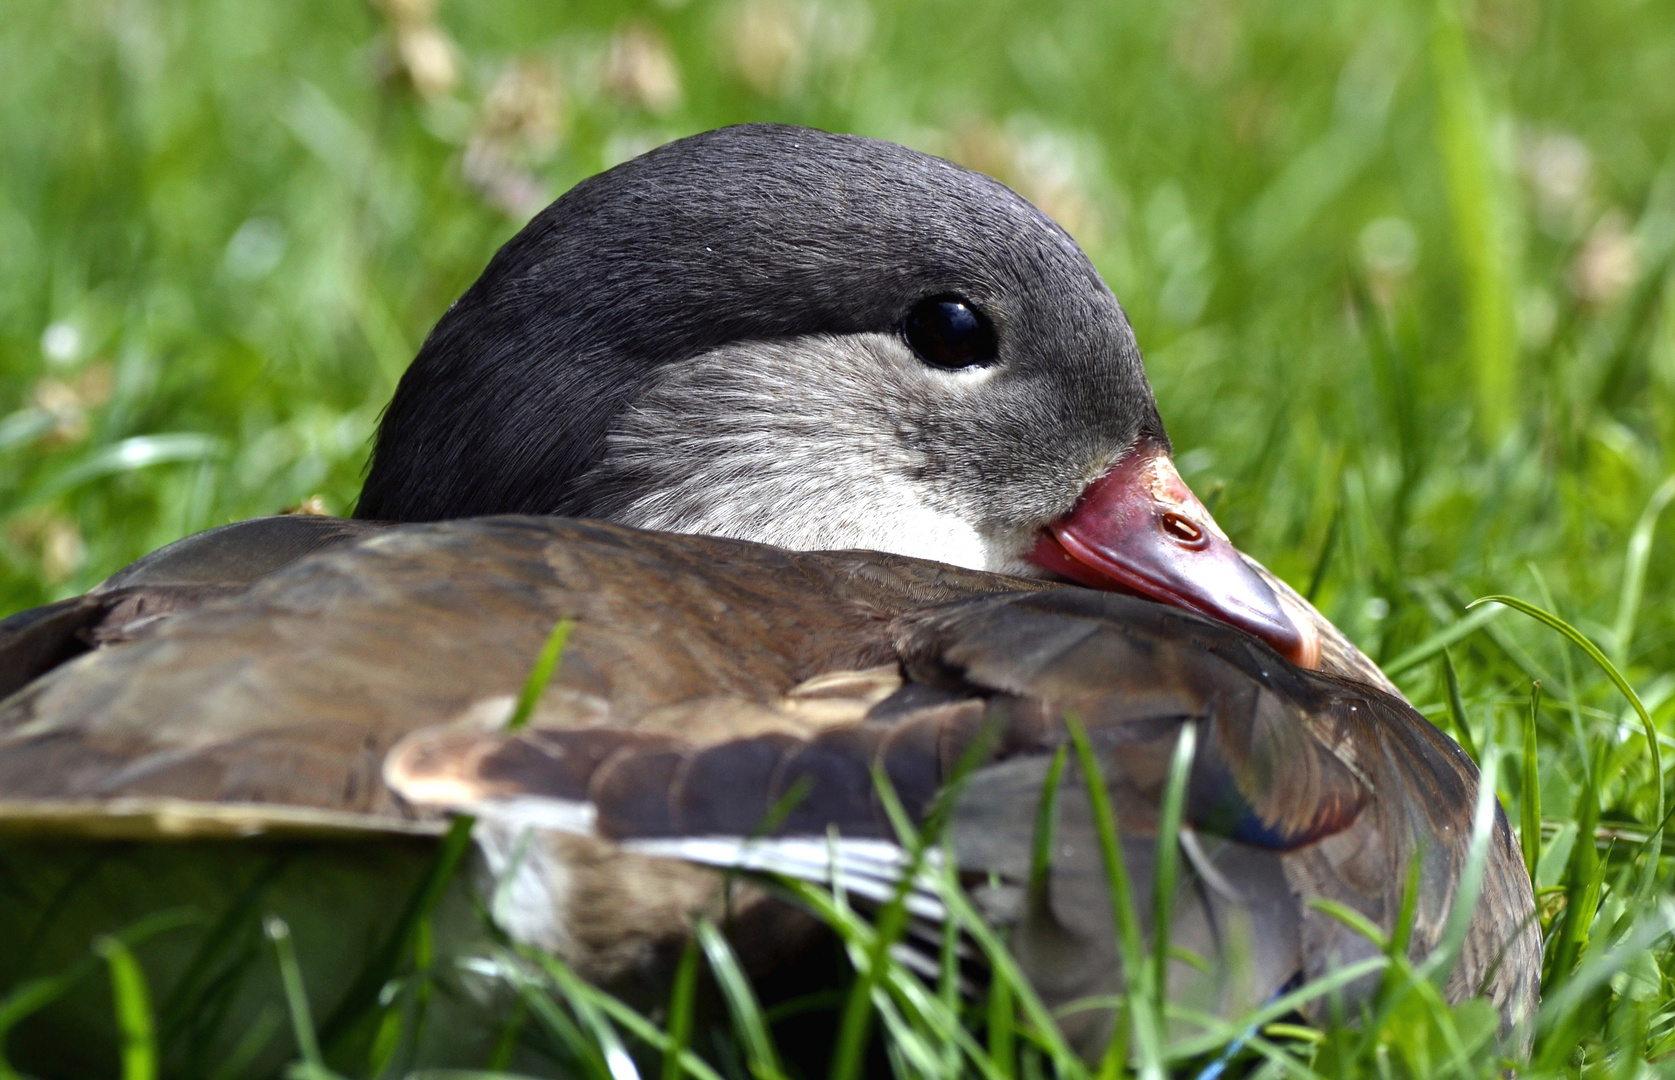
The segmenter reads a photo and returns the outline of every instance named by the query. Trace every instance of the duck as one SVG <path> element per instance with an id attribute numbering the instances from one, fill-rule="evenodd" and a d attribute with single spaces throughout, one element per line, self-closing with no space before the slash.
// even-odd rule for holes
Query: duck
<path id="1" fill-rule="evenodd" d="M 1420 963 L 1441 947 L 1468 863 L 1479 859 L 1483 880 L 1443 990 L 1450 1002 L 1487 997 L 1511 1051 L 1527 1043 L 1539 987 L 1540 943 L 1529 879 L 1499 806 L 1479 798 L 1477 767 L 1299 594 L 1235 547 L 1181 478 L 1124 309 L 1074 240 L 1037 208 L 993 179 L 889 142 L 781 125 L 739 125 L 676 140 L 576 185 L 510 239 L 431 331 L 384 413 L 353 517 L 286 515 L 223 525 L 149 554 L 84 595 L 0 620 L 0 865 L 40 887 L 0 898 L 0 919 L 32 944 L 0 964 L 0 983 L 38 975 L 141 916 L 190 897 L 216 931 L 163 931 L 146 956 L 177 1021 L 166 1053 L 223 1053 L 248 1031 L 275 976 L 215 952 L 259 924 L 253 896 L 290 919 L 329 1047 L 366 1031 L 368 958 L 451 818 L 470 815 L 477 870 L 439 909 L 437 939 L 463 956 L 484 942 L 477 897 L 488 896 L 496 933 L 559 958 L 581 977 L 636 1002 L 660 1002 L 700 915 L 721 921 L 753 977 L 797 967 L 819 924 L 757 880 L 804 878 L 879 904 L 905 889 L 927 941 L 950 915 L 916 883 L 878 775 L 916 827 L 945 803 L 946 855 L 1049 1008 L 1121 992 L 1126 984 L 1087 785 L 1102 782 L 1130 877 L 1150 882 L 1174 753 L 1191 749 L 1177 834 L 1182 879 L 1166 914 L 1137 886 L 1140 922 L 1200 959 L 1168 966 L 1169 997 L 1229 1018 L 1381 948 L 1324 910 L 1328 900 L 1395 934 L 1411 867 L 1418 874 L 1407 953 Z M 482 987 L 463 989 L 425 1054 L 479 1067 L 498 1027 Z M 22 1025 L 13 1044 L 100 1054 L 87 994 Z M 1030 868 L 1049 773 L 1079 730 L 1090 755 L 1064 767 L 1045 872 Z M 525 725 L 507 727 L 533 662 L 561 620 L 569 638 Z M 1111 1010 L 1071 1009 L 1061 1023 L 1077 1050 L 1096 1057 L 1113 1036 Z M 1339 987 L 1332 1008 L 1372 1001 L 1376 973 Z M 1329 1017 L 1320 997 L 1300 1006 L 1311 1021 Z"/>

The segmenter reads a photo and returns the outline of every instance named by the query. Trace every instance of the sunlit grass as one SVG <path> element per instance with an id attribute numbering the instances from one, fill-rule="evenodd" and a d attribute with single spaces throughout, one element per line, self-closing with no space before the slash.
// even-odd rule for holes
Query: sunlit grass
<path id="1" fill-rule="evenodd" d="M 996 173 L 1057 216 L 1086 245 L 1134 320 L 1183 471 L 1236 540 L 1317 600 L 1475 760 L 1487 760 L 1535 875 L 1547 951 L 1533 1074 L 1632 1075 L 1675 1050 L 1664 765 L 1675 758 L 1675 526 L 1666 520 L 1675 475 L 1675 11 L 1649 0 L 1320 3 L 865 3 L 860 0 L 527 4 L 511 0 L 425 5 L 23 0 L 0 26 L 0 614 L 83 590 L 132 558 L 195 529 L 319 498 L 335 513 L 351 507 L 376 415 L 428 327 L 532 209 L 582 177 L 672 136 L 742 119 L 781 119 L 894 138 Z M 1077 1073 L 993 939 L 965 924 L 998 973 L 981 1003 L 900 967 L 840 895 L 807 896 L 837 928 L 866 989 L 852 1029 L 878 1033 L 903 1074 L 1022 1076 Z M 1264 1075 L 1496 1075 L 1478 1014 L 1443 1009 L 1393 964 L 1372 1021 L 1315 1033 L 1276 1013 L 1202 1034 L 1190 1053 Z M 678 1030 L 681 1014 L 638 1019 L 532 958 L 506 953 L 525 1019 L 581 1073 L 606 1074 Z M 383 1056 L 337 1067 L 368 1077 L 399 1061 L 426 936 L 421 896 L 356 994 L 355 1032 Z M 144 1074 L 146 925 L 107 941 L 78 968 L 0 991 L 0 1032 L 74 978 L 114 980 L 133 1076 Z M 690 1073 L 772 1074 L 774 1023 L 745 997 L 728 996 L 732 1058 L 688 1030 Z M 161 998 L 151 1037 L 163 1048 L 187 1025 Z M 1149 1029 L 1130 1059 L 1185 1068 Z M 1508 595 L 1551 614 L 1548 624 L 1475 599 Z M 722 976 L 727 956 L 708 939 L 690 963 Z M 281 1010 L 251 1043 L 293 1037 Z"/>

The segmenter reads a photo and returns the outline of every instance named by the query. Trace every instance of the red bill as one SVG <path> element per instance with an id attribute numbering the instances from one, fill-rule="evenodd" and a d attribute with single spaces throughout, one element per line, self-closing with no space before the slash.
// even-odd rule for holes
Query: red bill
<path id="1" fill-rule="evenodd" d="M 1257 636 L 1294 662 L 1313 667 L 1319 652 L 1316 631 L 1293 620 L 1272 588 L 1252 569 L 1180 477 L 1161 441 L 1143 437 L 1120 461 L 1086 488 L 1070 515 L 1046 528 L 1028 558 L 1040 567 L 1085 586 L 1128 592 L 1220 619 Z"/>

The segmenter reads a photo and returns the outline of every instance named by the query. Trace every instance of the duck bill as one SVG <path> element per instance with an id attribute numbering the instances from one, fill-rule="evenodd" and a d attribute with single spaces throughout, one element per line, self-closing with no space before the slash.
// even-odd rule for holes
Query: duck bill
<path id="1" fill-rule="evenodd" d="M 1028 559 L 1042 568 L 1088 587 L 1133 593 L 1225 621 L 1260 638 L 1294 662 L 1305 663 L 1319 653 L 1304 628 L 1292 619 L 1273 589 L 1253 570 L 1181 479 L 1161 441 L 1144 436 L 1115 466 L 1087 487 L 1069 516 L 1045 528 Z"/>

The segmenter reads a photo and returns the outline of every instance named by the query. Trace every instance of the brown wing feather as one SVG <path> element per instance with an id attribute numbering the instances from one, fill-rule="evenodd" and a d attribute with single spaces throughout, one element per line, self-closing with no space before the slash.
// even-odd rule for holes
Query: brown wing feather
<path id="1" fill-rule="evenodd" d="M 886 555 L 796 554 L 736 541 L 658 535 L 585 522 L 504 518 L 398 528 L 296 561 L 238 595 L 159 622 L 129 641 L 77 658 L 0 703 L 0 796 L 41 798 L 158 794 L 217 801 L 269 801 L 380 813 L 398 810 L 380 780 L 381 756 L 403 734 L 460 717 L 484 702 L 516 693 L 552 624 L 563 615 L 579 620 L 556 682 L 559 699 L 608 704 L 609 724 L 659 723 L 658 709 L 684 710 L 705 696 L 765 703 L 821 671 L 869 668 L 893 658 L 886 621 L 917 605 L 1022 583 Z"/>
<path id="2" fill-rule="evenodd" d="M 123 569 L 86 595 L 0 620 L 0 700 L 39 676 L 95 646 L 125 641 L 160 617 L 192 609 L 210 601 L 240 594 L 257 580 L 306 555 L 374 535 L 384 527 L 376 523 L 314 516 L 293 515 L 254 519 L 208 530 L 164 547 Z"/>
<path id="3" fill-rule="evenodd" d="M 1478 780 L 1476 769 L 1460 748 L 1400 699 L 1357 682 L 1295 670 L 1253 639 L 1187 614 L 1107 594 L 1067 591 L 1020 597 L 981 598 L 910 615 L 896 624 L 908 669 L 946 686 L 958 681 L 1040 698 L 1083 717 L 1101 760 L 1125 836 L 1146 836 L 1152 831 L 1173 731 L 1188 719 L 1201 723 L 1186 816 L 1203 833 L 1221 834 L 1254 859 L 1253 848 L 1275 853 L 1292 897 L 1288 903 L 1309 977 L 1373 952 L 1375 947 L 1309 902 L 1329 898 L 1361 912 L 1388 932 L 1393 926 L 1410 862 L 1421 860 L 1422 882 L 1412 946 L 1414 960 L 1430 954 L 1440 938 L 1468 852 Z M 1507 1023 L 1533 1014 L 1541 964 L 1530 886 L 1503 815 L 1496 813 L 1483 894 L 1447 990 L 1454 1001 L 1486 989 Z M 960 810 L 970 824 L 960 851 L 967 864 L 1018 874 L 1024 824 L 1033 820 L 1037 794 L 1028 781 L 1007 783 L 1005 770 L 974 779 Z M 1082 917 L 1056 899 L 1036 916 L 1068 926 Z M 1093 862 L 1085 853 L 1073 866 L 1084 873 Z M 1089 940 L 1090 956 L 1106 946 Z M 1086 827 L 1076 845 L 1086 853 Z"/>

